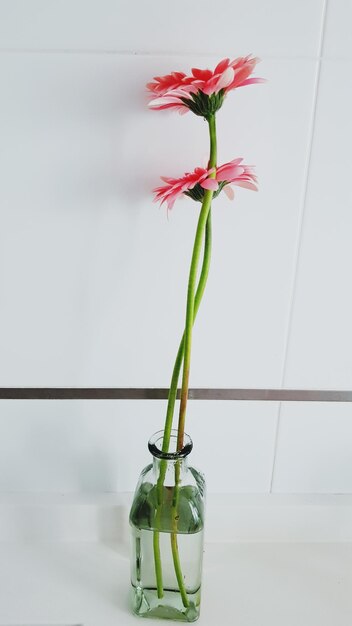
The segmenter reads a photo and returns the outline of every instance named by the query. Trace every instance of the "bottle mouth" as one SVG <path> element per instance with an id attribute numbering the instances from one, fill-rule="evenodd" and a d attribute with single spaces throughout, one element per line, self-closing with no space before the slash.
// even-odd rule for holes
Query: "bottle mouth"
<path id="1" fill-rule="evenodd" d="M 171 432 L 168 452 L 164 452 L 162 448 L 164 433 L 163 429 L 157 432 L 149 439 L 148 446 L 149 450 L 154 457 L 164 460 L 173 460 L 182 459 L 188 456 L 193 447 L 193 443 L 190 437 L 185 432 L 184 435 L 183 448 L 177 451 L 177 439 L 178 431 L 172 428 Z"/>

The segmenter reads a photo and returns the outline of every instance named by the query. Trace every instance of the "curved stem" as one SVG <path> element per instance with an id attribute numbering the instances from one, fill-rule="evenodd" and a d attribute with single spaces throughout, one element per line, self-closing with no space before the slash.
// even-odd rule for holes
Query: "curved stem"
<path id="1" fill-rule="evenodd" d="M 163 452 L 167 453 L 169 449 L 170 440 L 175 403 L 176 401 L 179 376 L 182 364 L 184 350 L 185 332 L 183 334 L 177 354 L 174 367 L 169 392 L 162 448 Z M 204 254 L 202 267 L 196 294 L 194 300 L 194 322 L 203 296 L 206 285 L 209 272 L 211 257 L 212 236 L 211 209 L 208 215 L 206 226 L 204 246 Z"/>
<path id="2" fill-rule="evenodd" d="M 178 427 L 177 447 L 178 451 L 183 448 L 184 428 L 188 393 L 193 324 L 204 290 L 209 269 L 210 257 L 207 253 L 208 247 L 205 240 L 203 266 L 197 290 L 196 285 L 197 273 L 203 238 L 205 230 L 209 223 L 209 231 L 211 235 L 211 227 L 210 214 L 213 191 L 207 189 L 205 192 L 197 227 L 193 250 L 188 284 L 185 331 L 179 347 L 173 372 L 169 395 L 162 450 L 167 452 L 169 447 L 175 401 L 176 400 L 178 379 L 183 357 L 183 371 L 180 408 Z M 177 543 L 177 498 L 176 496 L 174 516 L 176 520 L 171 535 L 171 543 L 175 572 L 183 603 L 186 608 L 189 604 L 183 578 Z M 163 588 L 159 536 L 159 530 L 156 530 L 153 537 L 155 567 L 157 582 L 158 598 L 163 597 Z M 217 149 L 215 115 L 210 115 L 208 119 L 210 138 L 210 151 L 209 168 L 216 167 Z M 161 510 L 163 486 L 166 469 L 165 461 L 160 467 L 157 489 L 157 520 L 159 520 Z M 177 470 L 175 466 L 175 495 L 179 493 L 179 479 Z M 215 172 L 209 176 L 215 179 Z"/>
<path id="3" fill-rule="evenodd" d="M 184 356 L 180 410 L 179 415 L 177 445 L 177 449 L 181 450 L 183 446 L 185 420 L 188 394 L 191 354 L 192 340 L 192 333 L 194 318 L 194 302 L 197 273 L 202 241 L 204 231 L 211 205 L 213 194 L 212 190 L 206 190 L 204 194 L 204 198 L 197 228 L 194 245 L 189 276 L 187 298 L 186 317 L 184 341 Z M 210 153 L 209 168 L 216 167 L 217 149 L 215 115 L 211 115 L 208 119 L 210 138 Z M 216 172 L 210 175 L 211 178 L 215 178 Z"/>
<path id="4" fill-rule="evenodd" d="M 188 294 L 186 324 L 184 336 L 184 360 L 183 379 L 181 393 L 181 400 L 179 421 L 177 443 L 177 449 L 181 450 L 183 446 L 184 426 L 187 399 L 188 395 L 188 386 L 191 346 L 192 330 L 195 317 L 195 309 L 194 304 L 195 298 L 194 293 L 197 270 L 204 230 L 210 211 L 213 191 L 205 191 L 204 198 L 198 224 L 193 251 L 188 288 Z M 183 604 L 186 609 L 189 605 L 189 602 L 186 589 L 179 556 L 177 538 L 178 517 L 179 518 L 177 509 L 180 489 L 180 472 L 179 459 L 175 464 L 175 476 L 174 497 L 172 511 L 173 528 L 171 535 L 171 545 L 175 572 Z"/>
<path id="5" fill-rule="evenodd" d="M 185 608 L 189 607 L 189 602 L 183 578 L 179 555 L 177 539 L 177 532 L 172 532 L 171 535 L 171 545 L 174 567 L 175 571 L 177 580 L 179 587 L 182 600 L 183 604 Z"/>
<path id="6" fill-rule="evenodd" d="M 168 452 L 169 447 L 174 409 L 177 393 L 178 381 L 183 358 L 184 344 L 184 334 L 183 334 L 176 357 L 169 392 L 162 450 Z M 194 303 L 194 318 L 196 317 L 205 288 L 209 272 L 211 256 L 212 236 L 211 211 L 209 211 L 206 227 L 204 246 L 204 254 L 202 267 Z M 153 536 L 153 547 L 158 599 L 163 597 L 163 587 L 162 570 L 160 550 L 160 532 L 155 530 Z M 167 463 L 165 460 L 161 460 L 157 485 L 157 498 L 156 527 L 160 526 L 160 520 L 162 500 L 162 490 L 165 478 Z M 173 538 L 171 542 L 173 553 L 177 544 Z M 174 564 L 179 563 L 179 559 L 173 554 L 173 555 Z"/>

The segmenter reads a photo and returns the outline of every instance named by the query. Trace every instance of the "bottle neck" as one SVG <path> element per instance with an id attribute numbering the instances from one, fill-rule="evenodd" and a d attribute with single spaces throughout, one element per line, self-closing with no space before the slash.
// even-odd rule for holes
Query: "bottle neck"
<path id="1" fill-rule="evenodd" d="M 148 442 L 148 446 L 153 458 L 153 466 L 156 479 L 157 478 L 165 476 L 165 481 L 163 478 L 163 484 L 167 486 L 171 486 L 181 482 L 188 470 L 188 456 L 192 450 L 193 444 L 191 439 L 185 432 L 184 437 L 184 446 L 180 451 L 178 448 L 178 434 L 177 430 L 171 430 L 168 446 L 165 446 L 164 435 L 164 431 L 159 431 L 152 436 Z"/>
<path id="2" fill-rule="evenodd" d="M 160 459 L 153 456 L 153 468 L 156 479 L 159 477 L 161 470 L 165 475 L 164 486 L 174 486 L 176 481 L 181 483 L 187 473 L 188 469 L 188 461 L 187 457 L 176 460 L 170 460 Z"/>

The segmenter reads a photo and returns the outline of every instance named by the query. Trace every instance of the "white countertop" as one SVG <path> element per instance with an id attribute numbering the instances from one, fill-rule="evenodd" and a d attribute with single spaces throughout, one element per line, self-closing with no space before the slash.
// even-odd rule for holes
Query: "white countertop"
<path id="1" fill-rule="evenodd" d="M 204 565 L 202 611 L 198 624 L 224 626 L 347 626 L 352 623 L 352 543 L 208 543 L 206 547 Z M 0 546 L 0 626 L 35 626 L 111 626 L 137 624 L 139 618 L 134 617 L 129 611 L 129 557 L 127 543 L 69 542 L 3 542 Z M 148 623 L 160 625 L 160 621 L 150 619 Z"/>

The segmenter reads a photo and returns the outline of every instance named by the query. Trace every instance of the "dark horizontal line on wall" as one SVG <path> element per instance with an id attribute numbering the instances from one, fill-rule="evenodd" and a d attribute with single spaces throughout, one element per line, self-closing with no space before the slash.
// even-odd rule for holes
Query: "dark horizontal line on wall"
<path id="1" fill-rule="evenodd" d="M 168 389 L 164 388 L 66 388 L 60 387 L 54 388 L 9 387 L 0 389 L 0 399 L 8 399 L 19 400 L 24 399 L 31 400 L 166 400 L 168 395 Z M 189 399 L 196 400 L 262 401 L 287 401 L 310 402 L 352 402 L 352 391 L 326 390 L 280 389 L 245 389 L 223 388 L 191 388 L 189 392 Z"/>

